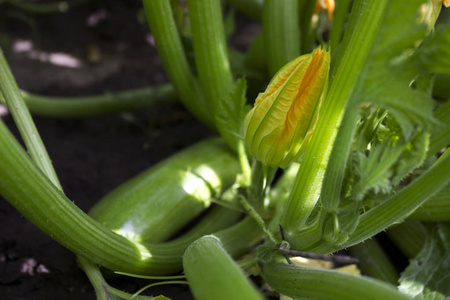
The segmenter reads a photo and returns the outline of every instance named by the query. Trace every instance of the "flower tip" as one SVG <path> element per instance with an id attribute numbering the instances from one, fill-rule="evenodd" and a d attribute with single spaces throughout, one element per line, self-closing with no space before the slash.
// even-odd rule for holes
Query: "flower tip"
<path id="1" fill-rule="evenodd" d="M 289 163 L 297 160 L 301 155 L 306 147 L 316 124 L 321 101 L 326 91 L 330 58 L 329 52 L 319 47 L 312 53 L 301 56 L 288 63 L 277 73 L 269 84 L 265 92 L 258 96 L 253 107 L 244 120 L 244 135 L 245 141 L 250 151 L 257 159 L 270 166 L 286 167 Z"/>

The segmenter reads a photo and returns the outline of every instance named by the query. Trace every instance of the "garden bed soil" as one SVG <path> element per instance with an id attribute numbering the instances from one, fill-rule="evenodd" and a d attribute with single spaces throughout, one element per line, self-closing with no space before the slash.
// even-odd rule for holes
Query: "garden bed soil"
<path id="1" fill-rule="evenodd" d="M 0 5 L 0 36 L 5 54 L 20 88 L 41 95 L 66 96 L 83 96 L 150 86 L 168 82 L 146 24 L 139 23 L 141 1 L 92 1 L 68 12 L 42 16 L 33 16 L 5 4 Z M 35 116 L 34 120 L 47 148 L 66 195 L 78 206 L 86 212 L 106 193 L 135 175 L 174 153 L 214 134 L 188 114 L 180 105 L 169 104 L 135 112 L 123 112 L 112 115 L 79 119 L 54 119 Z M 5 200 L 0 197 L 0 299 L 95 299 L 95 293 L 89 281 L 77 264 L 75 255 L 54 241 L 38 229 Z M 237 48 L 246 47 L 250 38 L 258 29 L 258 25 L 238 15 L 238 30 L 232 39 Z M 173 299 L 192 299 L 187 285 L 169 285 L 152 288 L 146 294 L 155 296 L 161 294 Z M 129 292 L 135 292 L 149 281 L 121 277 L 110 281 L 113 286 Z M 2 117 L 17 137 L 17 132 L 10 114 Z"/>

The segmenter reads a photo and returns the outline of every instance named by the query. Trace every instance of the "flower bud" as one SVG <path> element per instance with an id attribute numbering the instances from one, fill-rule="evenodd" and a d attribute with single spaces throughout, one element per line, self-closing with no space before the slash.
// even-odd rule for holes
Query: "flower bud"
<path id="1" fill-rule="evenodd" d="M 274 77 L 269 84 L 265 92 L 259 94 L 252 109 L 244 119 L 244 139 L 251 152 L 257 159 L 270 166 L 286 167 L 290 162 L 295 161 L 300 157 L 308 143 L 317 122 L 319 108 L 327 86 L 330 57 L 328 52 L 318 48 L 313 53 L 301 56 L 286 64 Z"/>

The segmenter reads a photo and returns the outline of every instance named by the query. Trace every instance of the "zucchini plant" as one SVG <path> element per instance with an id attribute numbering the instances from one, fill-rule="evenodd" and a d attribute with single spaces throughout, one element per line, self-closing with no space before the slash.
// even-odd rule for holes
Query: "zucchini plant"
<path id="1" fill-rule="evenodd" d="M 155 89 L 119 93 L 120 106 L 111 95 L 79 100 L 51 99 L 20 92 L 0 51 L 0 97 L 9 108 L 25 144 L 26 152 L 0 120 L 0 194 L 40 229 L 77 255 L 99 298 L 146 299 L 139 292 L 132 295 L 113 288 L 104 279 L 97 266 L 125 275 L 164 280 L 161 284 L 189 284 L 196 299 L 262 299 L 272 297 L 302 299 L 443 299 L 450 296 L 449 285 L 444 282 L 449 275 L 450 207 L 449 189 L 450 175 L 450 91 L 450 15 L 444 7 L 450 3 L 440 0 L 368 0 L 313 1 L 301 0 L 256 0 L 228 1 L 227 8 L 239 10 L 262 23 L 262 31 L 254 40 L 247 53 L 238 53 L 227 44 L 224 4 L 218 0 L 143 0 L 143 8 L 170 83 Z M 176 97 L 192 115 L 220 136 L 193 146 L 142 173 L 111 192 L 86 214 L 66 198 L 29 111 L 59 117 L 76 117 L 125 109 L 129 103 L 146 106 L 161 102 L 160 96 L 170 102 Z M 376 235 L 383 231 L 411 262 L 400 275 L 378 241 Z M 187 14 L 189 36 L 180 37 L 187 29 L 174 18 L 175 13 Z M 355 256 L 363 273 L 350 266 L 353 275 L 338 266 L 355 264 Z M 257 96 L 251 94 L 254 89 L 262 92 Z M 182 235 L 171 238 L 184 227 Z M 183 43 L 188 38 L 192 48 Z M 246 275 L 253 275 L 251 283 Z"/>

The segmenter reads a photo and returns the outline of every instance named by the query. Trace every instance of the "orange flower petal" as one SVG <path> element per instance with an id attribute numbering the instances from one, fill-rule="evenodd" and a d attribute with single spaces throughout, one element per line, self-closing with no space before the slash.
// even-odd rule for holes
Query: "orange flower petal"
<path id="1" fill-rule="evenodd" d="M 308 54 L 295 59 L 282 68 L 275 76 L 269 84 L 265 92 L 260 94 L 255 101 L 255 105 L 246 117 L 244 123 L 245 142 L 249 146 L 250 152 L 267 165 L 285 167 L 292 161 L 298 159 L 306 145 L 304 141 L 309 139 L 310 132 L 315 126 L 318 108 L 322 99 L 328 78 L 329 60 L 329 53 L 321 49 L 317 49 L 312 54 Z"/>

